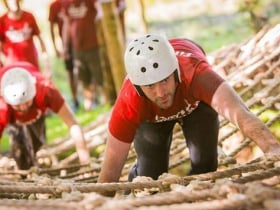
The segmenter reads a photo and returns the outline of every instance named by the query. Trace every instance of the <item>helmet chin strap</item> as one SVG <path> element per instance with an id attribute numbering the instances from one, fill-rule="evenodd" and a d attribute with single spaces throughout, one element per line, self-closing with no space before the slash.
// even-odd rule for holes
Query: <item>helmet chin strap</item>
<path id="1" fill-rule="evenodd" d="M 136 85 L 134 85 L 135 88 L 139 96 L 144 97 L 146 97 L 143 91 L 140 86 Z"/>
<path id="2" fill-rule="evenodd" d="M 176 83 L 180 83 L 181 80 L 180 80 L 178 71 L 180 70 L 178 69 L 177 68 L 174 72 L 175 81 Z"/>

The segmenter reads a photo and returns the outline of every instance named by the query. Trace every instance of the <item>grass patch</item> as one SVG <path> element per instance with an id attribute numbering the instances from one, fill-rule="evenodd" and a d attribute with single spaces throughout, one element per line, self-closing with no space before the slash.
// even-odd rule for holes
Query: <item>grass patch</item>
<path id="1" fill-rule="evenodd" d="M 63 137 L 68 135 L 69 131 L 67 127 L 61 119 L 56 115 L 52 115 L 47 118 L 46 122 L 47 130 L 47 135 L 48 143 L 51 143 L 57 138 Z M 82 110 L 80 110 L 75 114 L 78 121 L 81 125 L 83 127 L 84 127 L 92 122 L 101 114 L 106 112 L 110 110 L 110 106 L 101 106 L 91 111 L 86 112 Z"/>
<path id="2" fill-rule="evenodd" d="M 254 34 L 253 30 L 248 26 L 249 22 L 249 18 L 246 14 L 242 13 L 234 13 L 236 14 L 218 15 L 210 15 L 206 14 L 197 16 L 185 17 L 179 19 L 167 21 L 157 21 L 159 20 L 151 21 L 149 24 L 151 32 L 158 33 L 164 33 L 168 37 L 175 37 L 188 38 L 194 40 L 202 46 L 206 52 L 211 52 L 220 48 L 227 45 L 234 43 L 238 43 L 245 40 Z"/>

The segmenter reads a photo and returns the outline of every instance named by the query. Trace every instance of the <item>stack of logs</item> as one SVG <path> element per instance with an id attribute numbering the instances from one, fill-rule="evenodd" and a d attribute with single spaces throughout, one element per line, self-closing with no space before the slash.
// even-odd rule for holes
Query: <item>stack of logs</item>
<path id="1" fill-rule="evenodd" d="M 135 159 L 135 153 L 132 146 L 126 164 L 123 170 L 120 182 L 112 183 L 97 184 L 96 182 L 100 169 L 104 150 L 107 122 L 110 113 L 105 113 L 85 129 L 89 148 L 97 154 L 92 159 L 92 163 L 88 165 L 77 165 L 77 154 L 74 153 L 65 157 L 64 153 L 74 148 L 74 142 L 68 138 L 64 138 L 44 147 L 38 154 L 38 161 L 42 166 L 33 168 L 27 171 L 18 171 L 11 159 L 4 157 L 0 158 L 0 209 L 59 209 L 63 208 L 70 209 L 96 209 L 100 210 L 111 209 L 165 209 L 204 210 L 252 209 L 279 209 L 280 203 L 280 156 L 264 156 L 249 139 L 243 136 L 237 128 L 221 117 L 219 143 L 219 166 L 218 171 L 199 175 L 185 176 L 189 159 L 183 135 L 179 127 L 175 127 L 170 158 L 170 173 L 164 174 L 157 180 L 152 180 L 147 177 L 140 177 L 132 182 L 127 182 L 127 174 Z M 225 47 L 209 55 L 209 61 L 217 72 L 225 78 L 235 89 L 243 99 L 248 107 L 278 136 L 280 136 L 279 130 L 275 129 L 276 125 L 280 123 L 280 29 L 280 25 L 272 26 L 266 26 L 252 38 L 241 43 Z M 98 192 L 116 190 L 117 194 L 114 199 L 101 196 Z M 123 191 L 130 191 L 130 195 L 125 195 Z"/>

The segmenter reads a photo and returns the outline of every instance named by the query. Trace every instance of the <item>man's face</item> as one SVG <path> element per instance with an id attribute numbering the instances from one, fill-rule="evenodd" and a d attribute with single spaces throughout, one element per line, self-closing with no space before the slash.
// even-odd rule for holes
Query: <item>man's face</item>
<path id="1" fill-rule="evenodd" d="M 21 3 L 18 3 L 22 0 L 4 0 L 4 3 L 6 7 L 9 11 L 16 12 L 20 9 L 20 5 L 19 4 Z"/>
<path id="2" fill-rule="evenodd" d="M 33 99 L 31 100 L 30 100 L 24 103 L 17 105 L 13 105 L 12 108 L 17 111 L 20 112 L 24 113 L 28 112 L 28 111 L 31 107 L 33 103 Z"/>
<path id="3" fill-rule="evenodd" d="M 176 88 L 176 83 L 174 74 L 172 74 L 160 82 L 159 82 L 149 85 L 140 86 L 146 97 L 162 109 L 166 109 L 172 106 L 174 99 Z"/>

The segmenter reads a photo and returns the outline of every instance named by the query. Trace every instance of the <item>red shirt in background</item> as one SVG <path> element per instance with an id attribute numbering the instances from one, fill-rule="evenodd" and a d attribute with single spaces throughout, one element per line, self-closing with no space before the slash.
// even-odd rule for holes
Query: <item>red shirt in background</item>
<path id="1" fill-rule="evenodd" d="M 62 1 L 64 0 L 54 0 L 50 5 L 48 21 L 52 23 L 56 23 L 58 26 L 58 31 L 60 36 L 62 37 L 62 33 L 63 17 L 63 5 Z"/>
<path id="2" fill-rule="evenodd" d="M 38 55 L 33 38 L 34 35 L 39 35 L 40 31 L 34 16 L 30 13 L 22 10 L 22 16 L 18 19 L 14 20 L 9 18 L 7 13 L 0 17 L 0 40 L 3 44 L 3 50 L 6 57 L 6 62 L 4 63 L 8 65 L 18 61 L 27 61 L 35 65 L 35 66 L 39 66 Z"/>
<path id="3" fill-rule="evenodd" d="M 96 0 L 69 0 L 65 3 L 66 5 L 66 13 L 68 17 L 69 17 L 71 22 L 70 26 L 71 28 L 70 30 L 73 49 L 76 51 L 90 50 L 98 46 L 97 33 L 96 29 L 97 30 L 96 26 L 95 19 L 97 15 L 97 9 L 95 8 L 95 4 Z"/>

